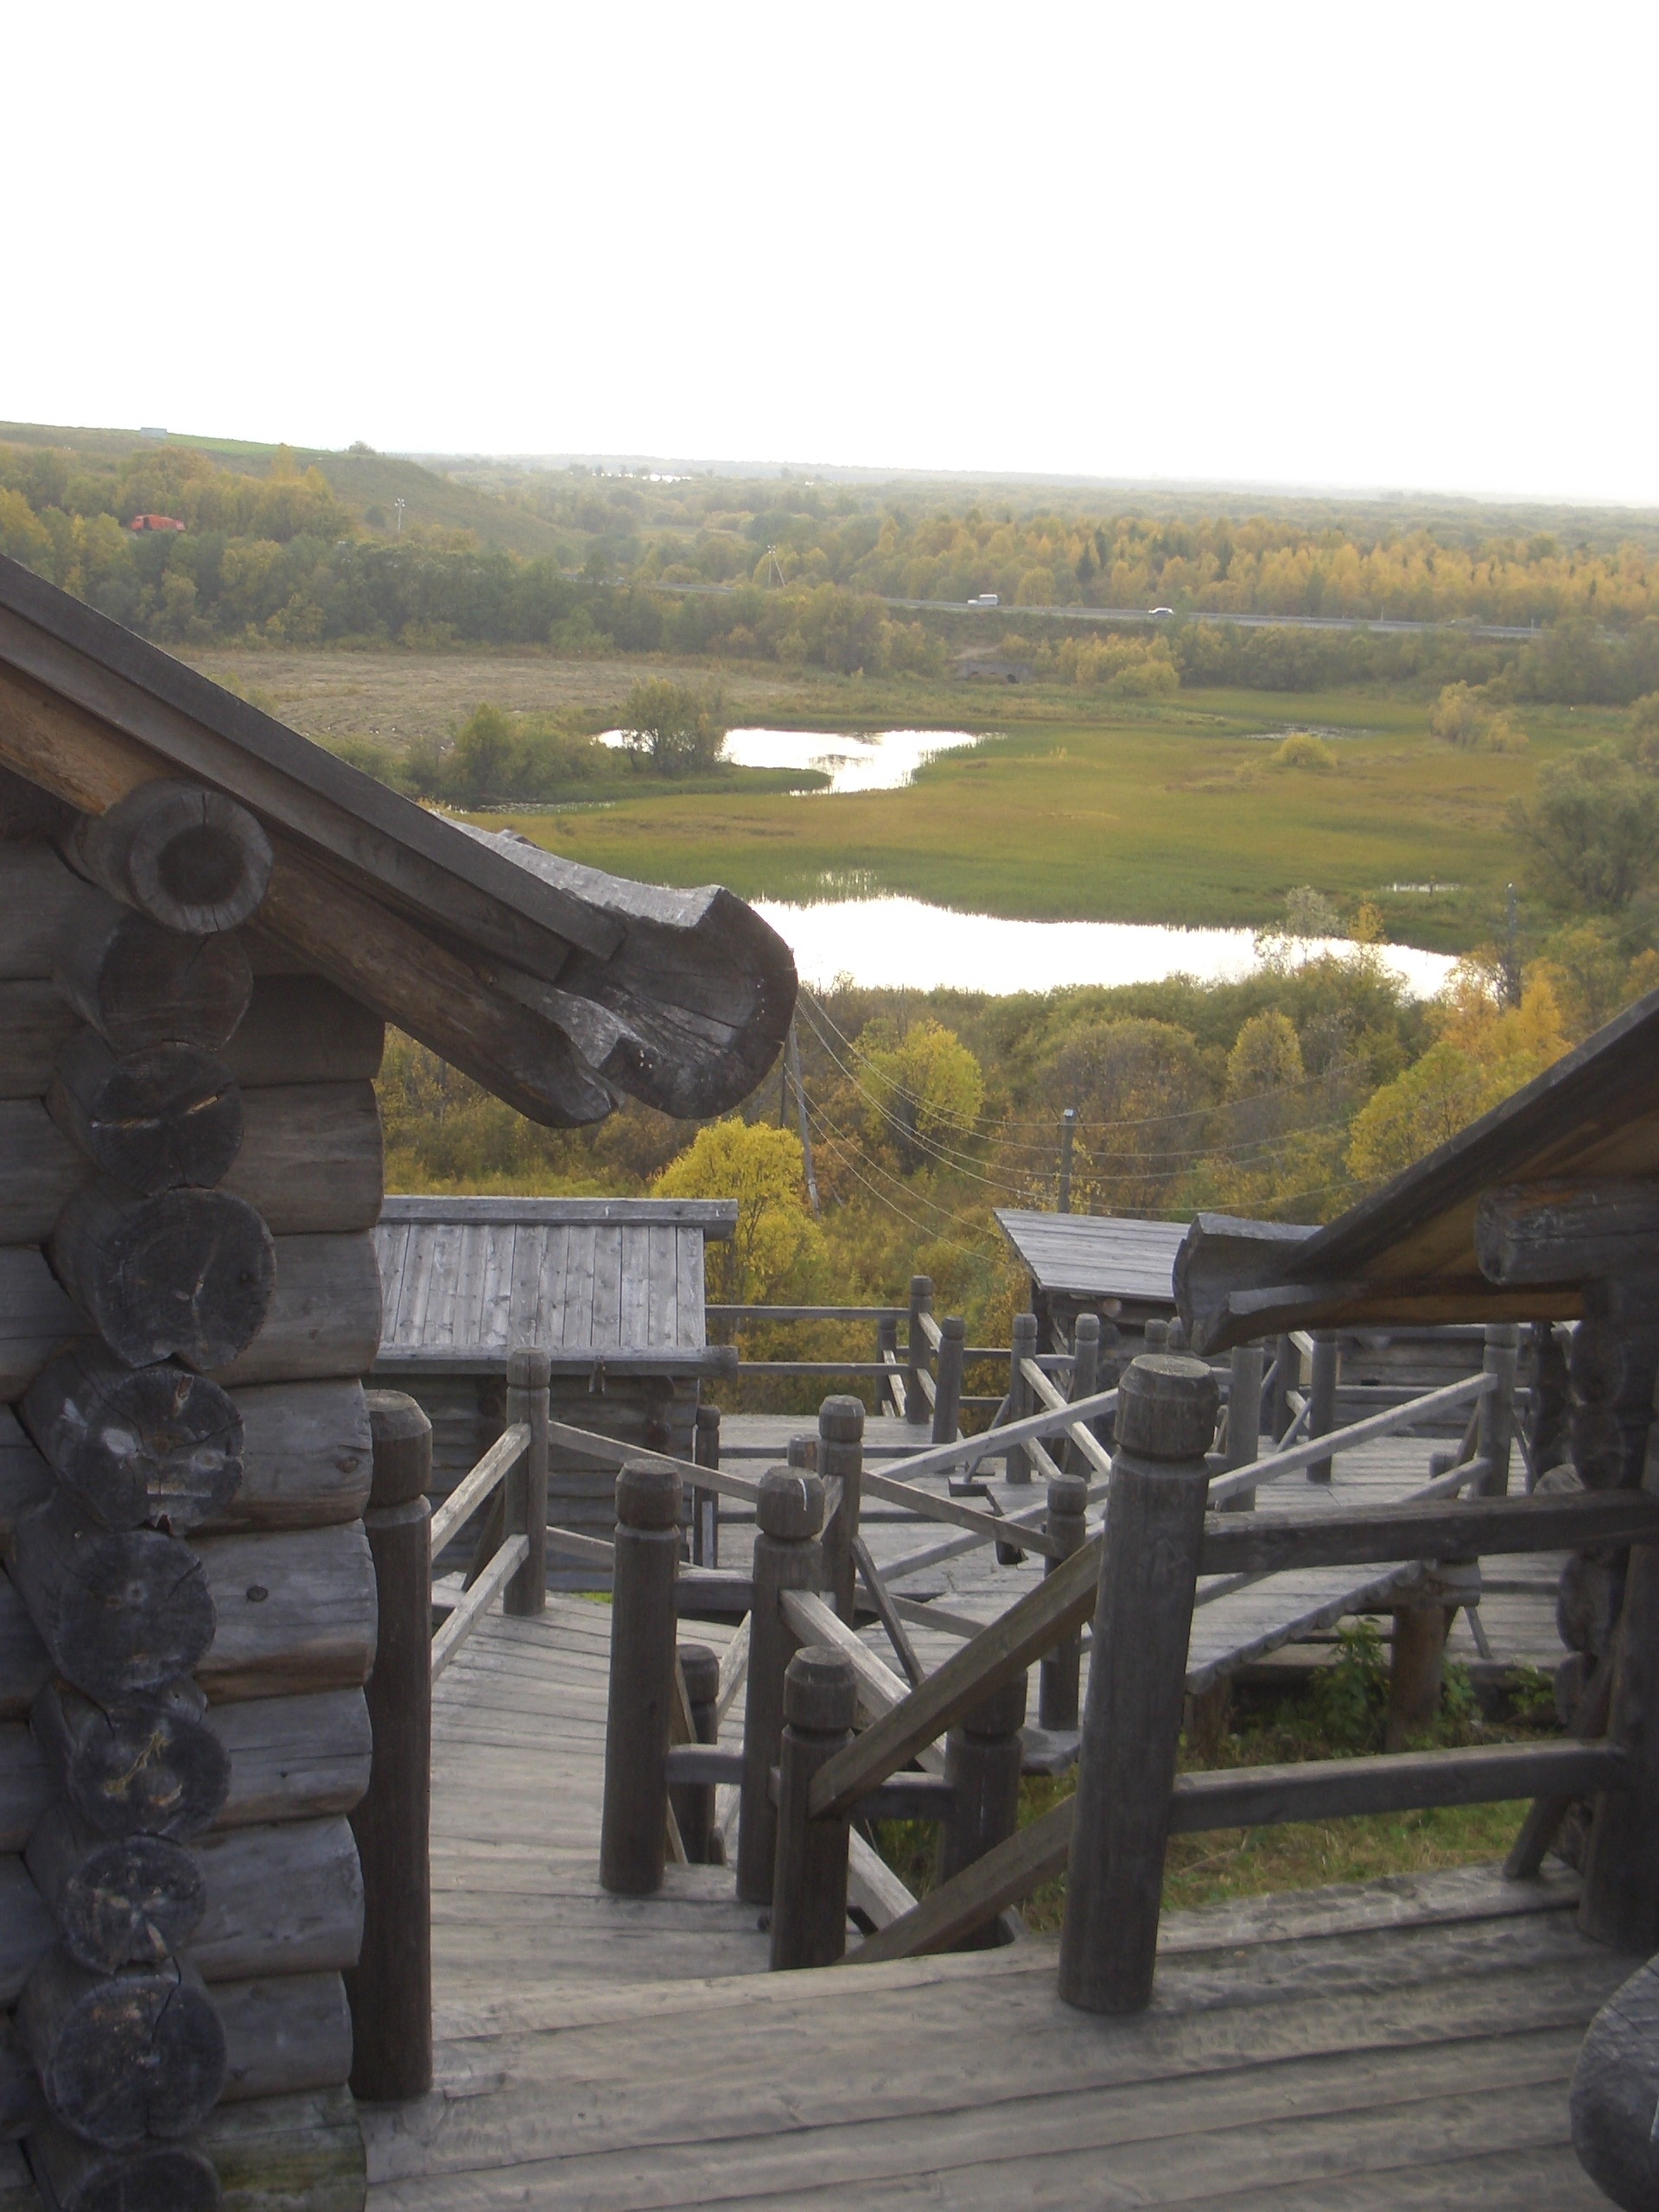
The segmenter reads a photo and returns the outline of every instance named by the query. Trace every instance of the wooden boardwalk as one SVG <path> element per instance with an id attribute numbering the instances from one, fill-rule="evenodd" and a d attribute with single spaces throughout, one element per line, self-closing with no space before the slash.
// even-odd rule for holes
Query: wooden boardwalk
<path id="1" fill-rule="evenodd" d="M 1604 2202 L 1578 2170 L 1567 2141 L 1566 2087 L 1585 2023 L 1635 1962 L 1587 1944 L 1574 1930 L 1571 1877 L 1510 1886 L 1484 1870 L 1420 1877 L 1167 1916 L 1154 2008 L 1136 2019 L 1103 2022 L 1059 2004 L 1052 1944 L 1033 1938 L 998 1953 L 775 1976 L 764 1974 L 766 1941 L 721 1870 L 671 1870 L 663 1896 L 643 1903 L 603 1897 L 595 1880 L 609 1609 L 556 1596 L 541 1620 L 486 1619 L 436 1687 L 433 1822 L 438 2067 L 435 2092 L 411 2106 L 365 2109 L 373 2212 L 495 2212 L 495 2207 L 626 2212 L 683 2206 L 1020 2209 L 1222 2205 L 1236 2212 L 1373 2212 L 1409 2206 L 1461 2212 L 1589 2212 Z"/>

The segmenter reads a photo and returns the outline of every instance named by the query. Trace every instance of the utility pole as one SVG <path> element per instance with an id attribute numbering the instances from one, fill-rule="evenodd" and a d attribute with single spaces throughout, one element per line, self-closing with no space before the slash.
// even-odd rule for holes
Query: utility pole
<path id="1" fill-rule="evenodd" d="M 785 1096 L 788 1079 L 793 1081 L 798 1102 L 799 1131 L 803 1150 L 805 1178 L 811 1211 L 815 1218 L 821 1217 L 820 1198 L 816 1179 L 805 1095 L 795 1025 L 791 1020 L 785 1043 Z"/>
<path id="2" fill-rule="evenodd" d="M 394 499 L 393 505 L 396 516 L 396 532 L 400 535 L 406 503 L 401 496 Z"/>
<path id="3" fill-rule="evenodd" d="M 1062 1121 L 1058 1182 L 1058 1211 L 1064 1215 L 1071 1212 L 1073 1147 L 1077 1119 L 1077 1109 L 1069 1106 L 1064 1112 Z"/>
<path id="4" fill-rule="evenodd" d="M 1522 989 L 1518 947 L 1517 900 L 1515 885 L 1511 882 L 1507 886 L 1506 915 L 1507 928 L 1504 967 L 1505 996 L 1510 1006 L 1517 1007 L 1522 1003 Z"/>

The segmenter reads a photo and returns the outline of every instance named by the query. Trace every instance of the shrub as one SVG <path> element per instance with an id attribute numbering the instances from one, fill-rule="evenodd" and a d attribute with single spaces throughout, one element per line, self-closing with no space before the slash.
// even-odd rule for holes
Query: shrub
<path id="1" fill-rule="evenodd" d="M 1328 743 L 1309 732 L 1295 731 L 1288 734 L 1275 748 L 1271 757 L 1271 766 L 1281 768 L 1311 770 L 1324 772 L 1334 771 L 1338 765 L 1336 752 Z"/>

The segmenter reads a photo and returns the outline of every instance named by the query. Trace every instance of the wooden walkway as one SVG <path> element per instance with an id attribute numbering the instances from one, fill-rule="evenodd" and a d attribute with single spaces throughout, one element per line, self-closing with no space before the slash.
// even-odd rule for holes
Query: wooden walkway
<path id="1" fill-rule="evenodd" d="M 645 1903 L 604 1898 L 595 1881 L 609 1608 L 557 1597 L 539 1621 L 486 1620 L 436 1687 L 433 1834 L 439 2076 L 433 2094 L 412 2106 L 365 2109 L 373 2212 L 643 2212 L 689 2206 L 952 2208 L 952 2212 L 1072 2212 L 1073 2207 L 1224 2206 L 1228 2212 L 1588 2211 L 1602 2204 L 1568 2147 L 1566 2087 L 1585 2023 L 1635 1962 L 1590 1946 L 1574 1931 L 1571 1877 L 1510 1886 L 1483 1870 L 1394 1880 L 1166 1916 L 1154 2006 L 1135 2020 L 1099 2021 L 1059 2004 L 1052 1944 L 1033 1938 L 998 1953 L 775 1976 L 765 1974 L 765 1940 L 722 1870 L 672 1870 L 662 1897 Z"/>

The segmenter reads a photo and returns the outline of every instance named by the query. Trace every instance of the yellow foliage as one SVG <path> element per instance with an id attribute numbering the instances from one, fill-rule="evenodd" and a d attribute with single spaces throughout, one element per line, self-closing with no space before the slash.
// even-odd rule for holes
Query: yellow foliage
<path id="1" fill-rule="evenodd" d="M 691 1144 L 657 1177 L 652 1191 L 659 1198 L 734 1198 L 739 1205 L 736 1229 L 732 1241 L 709 1241 L 705 1247 L 709 1287 L 715 1303 L 761 1302 L 822 1254 L 822 1234 L 806 1210 L 803 1150 L 798 1137 L 786 1129 L 732 1119 L 703 1127 Z"/>
<path id="2" fill-rule="evenodd" d="M 959 1148 L 973 1135 L 984 1103 L 984 1081 L 979 1062 L 952 1031 L 928 1018 L 910 1024 L 902 1037 L 895 1037 L 886 1024 L 870 1024 L 862 1039 L 870 1096 L 863 1119 L 871 1142 L 897 1151 L 906 1166 L 918 1166 L 942 1147 Z"/>
<path id="3" fill-rule="evenodd" d="M 1331 772 L 1338 766 L 1337 753 L 1329 744 L 1309 732 L 1295 731 L 1288 734 L 1275 748 L 1270 758 L 1271 765 L 1277 767 Z"/>

